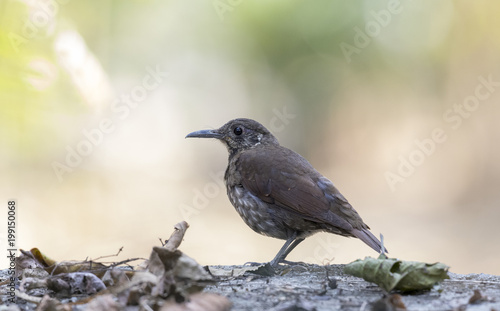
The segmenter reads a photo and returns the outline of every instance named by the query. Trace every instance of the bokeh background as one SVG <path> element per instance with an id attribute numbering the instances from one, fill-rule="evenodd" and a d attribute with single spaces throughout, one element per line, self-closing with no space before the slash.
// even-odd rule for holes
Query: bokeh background
<path id="1" fill-rule="evenodd" d="M 382 233 L 392 256 L 404 259 L 447 263 L 455 273 L 500 273 L 500 143 L 500 3 L 491 1 L 371 1 L 262 1 L 230 0 L 198 1 L 169 0 L 115 1 L 36 0 L 28 1 L 0 0 L 0 200 L 1 219 L 6 219 L 8 199 L 18 200 L 18 246 L 23 249 L 35 247 L 56 260 L 83 259 L 113 254 L 125 247 L 116 260 L 134 257 L 148 257 L 150 248 L 169 236 L 177 222 L 185 218 L 190 225 L 181 249 L 202 264 L 239 264 L 271 260 L 284 242 L 258 235 L 248 229 L 228 201 L 221 179 L 227 163 L 227 152 L 221 144 L 212 140 L 183 139 L 190 131 L 218 127 L 234 117 L 254 118 L 272 130 L 282 144 L 302 154 L 343 192 L 376 234 Z M 318 263 L 346 263 L 375 253 L 359 241 L 320 233 L 298 246 L 288 259 Z M 1 248 L 6 249 L 5 220 L 0 226 Z M 6 256 L 0 256 L 0 267 L 7 267 Z"/>

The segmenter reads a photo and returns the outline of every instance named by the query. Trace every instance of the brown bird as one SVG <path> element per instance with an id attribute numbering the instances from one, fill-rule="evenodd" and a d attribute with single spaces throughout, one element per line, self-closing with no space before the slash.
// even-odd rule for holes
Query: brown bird
<path id="1" fill-rule="evenodd" d="M 254 120 L 241 118 L 230 121 L 217 130 L 203 130 L 190 133 L 185 137 L 215 138 L 223 142 L 229 150 L 229 162 L 225 174 L 225 181 L 228 196 L 232 204 L 248 226 L 258 233 L 287 241 L 270 263 L 273 267 L 285 261 L 286 256 L 307 237 L 315 233 L 323 231 L 348 237 L 357 237 L 377 252 L 382 252 L 381 243 L 370 231 L 356 211 L 336 188 L 331 181 L 317 172 L 307 160 L 295 152 L 280 145 L 277 139 L 262 125 Z"/>

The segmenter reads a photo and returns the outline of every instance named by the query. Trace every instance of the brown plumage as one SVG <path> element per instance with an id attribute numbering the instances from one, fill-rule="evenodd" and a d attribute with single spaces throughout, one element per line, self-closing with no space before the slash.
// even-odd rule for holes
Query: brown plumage
<path id="1" fill-rule="evenodd" d="M 324 231 L 348 237 L 357 237 L 377 252 L 381 252 L 381 243 L 369 230 L 369 228 L 345 198 L 335 187 L 332 182 L 315 170 L 307 160 L 293 151 L 279 145 L 278 141 L 266 128 L 256 121 L 248 119 L 236 119 L 230 121 L 217 130 L 204 130 L 191 133 L 185 137 L 217 138 L 227 146 L 229 153 L 229 163 L 224 176 L 229 199 L 247 225 L 258 233 L 287 241 L 270 264 L 276 265 L 284 261 L 289 252 L 307 237 L 319 231 Z"/>

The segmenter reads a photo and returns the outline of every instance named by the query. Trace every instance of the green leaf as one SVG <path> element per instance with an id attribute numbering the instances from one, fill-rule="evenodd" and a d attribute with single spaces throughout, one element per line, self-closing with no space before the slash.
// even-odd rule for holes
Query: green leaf
<path id="1" fill-rule="evenodd" d="M 351 275 L 365 279 L 367 281 L 375 283 L 388 292 L 394 289 L 404 291 L 426 290 L 431 288 L 437 283 L 450 277 L 447 274 L 449 267 L 441 263 L 430 264 L 421 262 L 409 261 L 404 261 L 392 258 L 388 258 L 384 255 L 380 255 L 378 259 L 367 257 L 363 260 L 359 259 L 345 266 L 344 272 Z"/>

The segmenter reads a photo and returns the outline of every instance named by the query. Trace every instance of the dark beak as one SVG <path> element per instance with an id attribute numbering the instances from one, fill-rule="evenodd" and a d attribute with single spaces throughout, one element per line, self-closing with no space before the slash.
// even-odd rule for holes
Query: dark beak
<path id="1" fill-rule="evenodd" d="M 186 137 L 187 138 L 211 138 L 222 139 L 223 137 L 223 135 L 218 132 L 216 131 L 218 130 L 199 130 L 201 131 L 196 131 L 188 134 Z"/>

